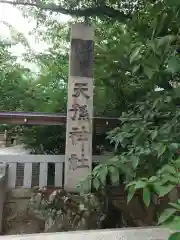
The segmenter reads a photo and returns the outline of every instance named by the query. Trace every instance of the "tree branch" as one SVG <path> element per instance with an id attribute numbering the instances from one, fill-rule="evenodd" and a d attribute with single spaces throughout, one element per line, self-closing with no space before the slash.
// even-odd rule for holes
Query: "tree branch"
<path id="1" fill-rule="evenodd" d="M 102 17 L 106 17 L 123 21 L 128 18 L 128 15 L 125 14 L 121 11 L 115 9 L 106 5 L 93 7 L 89 8 L 73 9 L 68 9 L 61 6 L 53 3 L 45 4 L 40 1 L 34 1 L 36 2 L 30 1 L 25 1 L 21 0 L 15 1 L 4 0 L 0 0 L 0 3 L 10 4 L 15 6 L 19 5 L 26 6 L 30 6 L 38 8 L 42 10 L 48 10 L 54 12 L 58 12 L 62 14 L 70 15 L 78 17 L 82 17 L 84 16 L 88 17 L 93 16 Z"/>

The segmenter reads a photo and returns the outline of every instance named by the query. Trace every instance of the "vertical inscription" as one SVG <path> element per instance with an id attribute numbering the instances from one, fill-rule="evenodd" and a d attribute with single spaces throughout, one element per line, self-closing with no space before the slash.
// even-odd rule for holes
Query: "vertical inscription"
<path id="1" fill-rule="evenodd" d="M 86 177 L 90 173 L 92 164 L 92 125 L 93 103 L 93 70 L 93 31 L 91 27 L 80 24 L 76 24 L 72 26 L 71 33 L 71 42 L 70 61 L 68 87 L 68 100 L 67 117 L 66 140 L 65 170 L 65 186 L 66 190 L 77 192 L 78 191 L 77 186 L 82 179 Z M 85 190 L 89 191 L 90 185 Z"/>

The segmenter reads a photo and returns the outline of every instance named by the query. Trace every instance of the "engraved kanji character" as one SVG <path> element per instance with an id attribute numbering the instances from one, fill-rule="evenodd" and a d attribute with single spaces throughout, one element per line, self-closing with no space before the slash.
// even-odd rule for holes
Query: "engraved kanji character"
<path id="1" fill-rule="evenodd" d="M 84 126 L 81 127 L 82 131 L 81 129 L 80 131 L 78 127 L 74 127 L 73 126 L 72 131 L 69 132 L 70 134 L 69 138 L 73 139 L 72 140 L 72 144 L 75 145 L 76 143 L 76 141 L 81 141 L 83 142 L 88 140 L 88 135 L 87 137 L 88 131 L 86 131 Z"/>
<path id="2" fill-rule="evenodd" d="M 86 93 L 87 90 L 88 92 L 88 88 L 87 85 L 89 84 L 85 83 L 75 83 L 74 92 L 75 93 L 71 96 L 75 97 L 79 97 L 81 93 L 86 99 L 89 99 L 89 97 Z"/>
<path id="3" fill-rule="evenodd" d="M 75 154 L 71 154 L 71 155 L 70 159 L 69 157 L 70 169 L 74 170 L 78 168 L 89 168 L 88 159 L 84 159 L 84 158 L 79 159 L 77 155 Z"/>
<path id="4" fill-rule="evenodd" d="M 71 157 L 69 159 L 69 168 L 73 170 L 75 170 L 78 166 L 78 160 L 79 160 L 77 155 L 75 154 L 71 154 Z"/>
<path id="5" fill-rule="evenodd" d="M 76 120 L 77 118 L 78 112 L 79 114 L 78 120 L 89 120 L 89 115 L 87 107 L 87 105 L 85 105 L 73 104 L 72 107 L 73 108 L 68 111 L 74 112 L 74 114 L 72 118 L 72 120 Z"/>

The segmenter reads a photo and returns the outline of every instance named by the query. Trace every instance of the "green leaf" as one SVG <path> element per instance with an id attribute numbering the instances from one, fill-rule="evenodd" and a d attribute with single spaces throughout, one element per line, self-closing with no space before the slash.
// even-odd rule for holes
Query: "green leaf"
<path id="1" fill-rule="evenodd" d="M 166 46 L 167 44 L 170 45 L 175 39 L 176 41 L 176 36 L 172 35 L 167 35 L 162 37 L 161 37 L 157 39 L 158 47 L 160 47 L 165 44 Z"/>
<path id="2" fill-rule="evenodd" d="M 153 103 L 153 108 L 157 108 L 155 107 L 159 104 L 160 100 L 158 97 Z"/>
<path id="3" fill-rule="evenodd" d="M 165 222 L 166 221 L 176 213 L 176 209 L 172 208 L 168 208 L 170 209 L 166 209 L 161 215 L 158 221 L 158 225 L 159 225 Z"/>
<path id="4" fill-rule="evenodd" d="M 135 156 L 134 156 L 131 157 L 132 165 L 133 169 L 136 169 L 139 163 L 139 157 Z"/>
<path id="5" fill-rule="evenodd" d="M 120 176 L 119 169 L 115 166 L 110 165 L 109 167 L 108 165 L 108 170 L 112 185 L 113 184 L 119 184 L 120 179 L 119 176 L 120 178 L 119 174 Z"/>
<path id="6" fill-rule="evenodd" d="M 140 189 L 146 187 L 147 183 L 146 181 L 138 180 L 135 185 L 135 189 Z"/>
<path id="7" fill-rule="evenodd" d="M 155 41 L 151 40 L 147 40 L 147 44 L 149 48 L 150 47 L 153 51 L 155 54 L 156 52 L 156 45 Z"/>
<path id="8" fill-rule="evenodd" d="M 176 172 L 176 176 L 178 180 L 179 183 L 180 177 L 180 172 L 178 172 L 180 171 Z"/>
<path id="9" fill-rule="evenodd" d="M 77 186 L 78 190 L 79 189 L 81 195 L 85 194 L 84 193 L 84 189 L 86 192 L 86 189 L 88 189 L 90 181 L 91 183 L 92 176 L 90 173 L 86 178 L 82 179 L 78 185 Z"/>
<path id="10" fill-rule="evenodd" d="M 180 210 L 180 204 L 176 203 L 169 203 L 169 205 L 179 210 Z"/>
<path id="11" fill-rule="evenodd" d="M 101 184 L 98 178 L 96 176 L 94 179 L 93 177 L 92 183 L 93 187 L 97 190 L 98 190 Z"/>
<path id="12" fill-rule="evenodd" d="M 178 233 L 174 233 L 167 239 L 170 240 L 179 240 L 180 238 L 180 232 L 176 232 Z"/>
<path id="13" fill-rule="evenodd" d="M 148 207 L 149 207 L 151 199 L 151 195 L 149 190 L 147 187 L 143 189 L 143 200 L 147 208 Z"/>
<path id="14" fill-rule="evenodd" d="M 153 140 L 157 137 L 158 133 L 158 131 L 156 130 L 154 130 L 151 135 L 152 140 Z"/>
<path id="15" fill-rule="evenodd" d="M 162 197 L 166 195 L 170 192 L 171 192 L 174 187 L 174 185 L 172 185 L 162 186 L 158 184 L 154 184 L 153 186 L 156 192 L 159 196 L 160 197 Z"/>
<path id="16" fill-rule="evenodd" d="M 129 187 L 129 188 L 127 200 L 127 203 L 129 203 L 132 199 L 136 191 L 137 190 L 133 187 L 135 186 L 133 186 Z"/>
<path id="17" fill-rule="evenodd" d="M 96 166 L 93 170 L 93 174 L 94 176 L 98 175 L 99 171 L 102 171 L 100 170 L 104 167 L 102 166 L 104 165 L 100 164 Z"/>
<path id="18" fill-rule="evenodd" d="M 158 178 L 156 176 L 152 176 L 149 180 L 148 182 L 151 183 L 155 182 L 155 180 L 156 182 Z"/>
<path id="19" fill-rule="evenodd" d="M 160 175 L 161 174 L 168 173 L 172 174 L 176 174 L 177 171 L 176 171 L 175 167 L 172 166 L 167 164 L 168 165 L 166 165 L 159 170 Z"/>
<path id="20" fill-rule="evenodd" d="M 179 149 L 179 144 L 177 143 L 171 143 L 170 145 L 173 150 L 175 150 Z"/>
<path id="21" fill-rule="evenodd" d="M 140 65 L 136 65 L 132 67 L 132 73 L 135 73 L 140 69 Z"/>
<path id="22" fill-rule="evenodd" d="M 163 226 L 168 228 L 172 230 L 178 230 L 179 232 L 180 228 L 180 216 L 175 216 L 177 215 L 170 217 L 167 221 L 163 223 Z"/>
<path id="23" fill-rule="evenodd" d="M 160 17 L 155 19 L 157 19 L 156 24 L 156 36 L 160 35 L 161 31 L 163 31 L 164 27 L 164 26 L 166 23 L 165 22 L 168 17 L 169 16 L 165 13 L 167 12 L 165 12 L 159 16 Z"/>
<path id="24" fill-rule="evenodd" d="M 158 157 L 159 157 L 165 152 L 167 147 L 166 146 L 166 145 L 161 144 L 157 150 L 158 150 Z"/>
<path id="25" fill-rule="evenodd" d="M 180 158 L 179 158 L 173 162 L 176 167 L 180 167 Z"/>
<path id="26" fill-rule="evenodd" d="M 136 50 L 135 48 L 130 57 L 130 63 L 134 62 L 137 58 L 142 48 L 142 46 L 139 46 L 141 47 L 137 47 Z"/>
<path id="27" fill-rule="evenodd" d="M 135 188 L 136 182 L 137 181 L 133 181 L 129 183 L 125 186 L 125 190 L 126 190 L 132 186 L 134 185 Z"/>
<path id="28" fill-rule="evenodd" d="M 106 184 L 106 180 L 108 172 L 108 169 L 106 164 L 103 164 L 105 165 L 101 167 L 97 175 L 102 185 L 105 185 Z"/>
<path id="29" fill-rule="evenodd" d="M 170 58 L 168 62 L 168 66 L 169 72 L 170 70 L 173 74 L 179 72 L 180 70 L 180 58 L 176 56 L 174 56 Z"/>
<path id="30" fill-rule="evenodd" d="M 150 80 L 153 76 L 154 74 L 154 69 L 147 66 L 144 67 L 144 72 L 147 76 Z"/>
<path id="31" fill-rule="evenodd" d="M 173 184 L 179 184 L 179 181 L 177 177 L 171 175 L 167 175 L 167 177 L 165 176 L 163 177 L 167 178 L 168 181 Z"/>
<path id="32" fill-rule="evenodd" d="M 169 96 L 167 96 L 167 99 L 166 97 L 165 102 L 170 103 L 172 100 L 173 99 Z"/>

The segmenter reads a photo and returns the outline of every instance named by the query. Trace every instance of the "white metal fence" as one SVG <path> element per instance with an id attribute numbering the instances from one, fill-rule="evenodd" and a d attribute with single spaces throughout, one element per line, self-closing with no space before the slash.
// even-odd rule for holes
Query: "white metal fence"
<path id="1" fill-rule="evenodd" d="M 9 165 L 8 170 L 8 187 L 11 188 L 22 187 L 27 188 L 31 188 L 34 186 L 39 186 L 41 187 L 49 185 L 53 187 L 62 187 L 64 179 L 63 172 L 64 174 L 64 167 L 65 155 L 0 155 L 0 162 L 6 163 Z M 93 162 L 103 162 L 107 160 L 109 156 L 93 156 Z M 48 185 L 48 178 L 52 180 L 50 182 Z"/>

